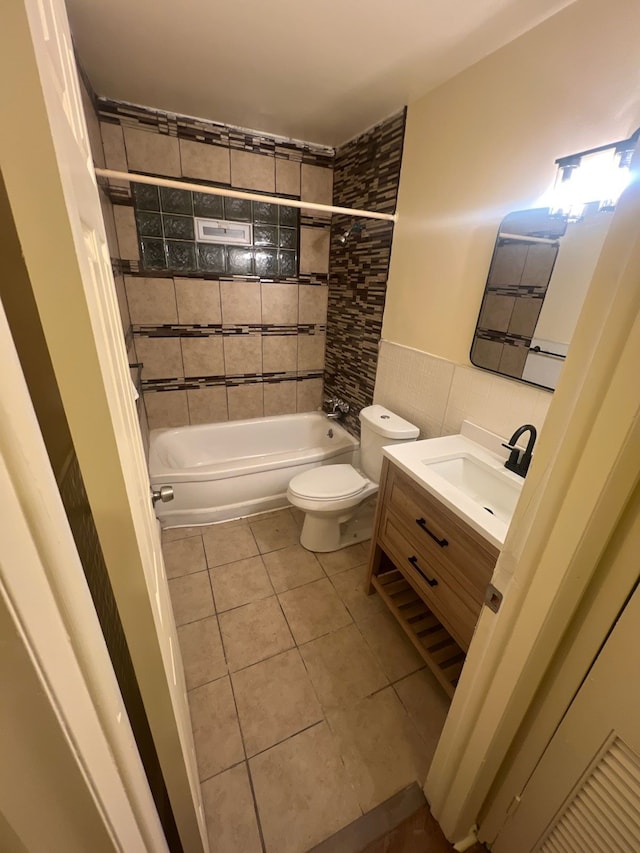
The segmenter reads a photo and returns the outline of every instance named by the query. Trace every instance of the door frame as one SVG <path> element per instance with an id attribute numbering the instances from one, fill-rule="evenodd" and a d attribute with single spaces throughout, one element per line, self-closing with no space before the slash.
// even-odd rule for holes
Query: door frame
<path id="1" fill-rule="evenodd" d="M 88 798 L 81 795 L 83 787 L 94 805 L 94 812 L 68 831 L 75 833 L 92 821 L 104 850 L 107 836 L 116 851 L 167 851 L 166 842 L 95 611 L 3 309 L 0 302 L 0 362 L 2 366 L 0 402 L 0 492 L 3 501 L 0 516 L 0 607 L 7 632 L 2 639 L 19 659 L 30 663 L 16 670 L 18 677 L 8 686 L 13 701 L 3 700 L 3 731 L 19 746 L 41 736 L 28 727 L 39 724 L 56 740 L 65 743 L 61 753 L 74 779 L 76 795 L 86 810 Z M 70 808 L 72 818 L 74 802 L 56 802 L 59 790 L 42 788 L 40 776 L 58 777 L 62 769 L 44 747 L 37 755 L 39 773 L 33 773 L 33 757 L 25 754 L 25 765 L 14 763 L 12 774 L 4 774 L 2 806 L 5 819 L 27 849 L 68 849 L 69 838 L 51 812 Z M 98 841 L 73 837 L 76 850 L 96 848 Z M 26 710 L 20 703 L 24 692 L 30 697 Z M 33 804 L 38 802 L 36 818 Z"/>
<path id="2" fill-rule="evenodd" d="M 200 853 L 209 850 L 183 671 L 162 557 L 158 525 L 151 508 L 148 477 L 122 333 L 95 176 L 93 170 L 66 12 L 62 0 L 17 0 L 8 4 L 0 31 L 0 114 L 4 123 L 0 137 L 0 160 L 7 194 L 100 543 L 181 842 L 186 850 Z M 61 58 L 62 71 L 52 64 Z"/>
<path id="3" fill-rule="evenodd" d="M 432 809 L 446 836 L 454 842 L 467 837 L 477 821 L 536 694 L 572 620 L 579 617 L 605 548 L 634 492 L 640 471 L 640 385 L 637 381 L 637 366 L 640 361 L 640 186 L 635 155 L 636 179 L 619 201 L 527 479 L 492 581 L 505 595 L 498 615 L 483 608 L 456 693 L 424 788 Z M 615 614 L 622 607 L 627 593 L 624 582 L 610 583 L 597 606 Z M 524 757 L 532 771 L 537 758 L 532 750 Z M 574 677 L 579 681 L 585 671 L 575 662 Z"/>

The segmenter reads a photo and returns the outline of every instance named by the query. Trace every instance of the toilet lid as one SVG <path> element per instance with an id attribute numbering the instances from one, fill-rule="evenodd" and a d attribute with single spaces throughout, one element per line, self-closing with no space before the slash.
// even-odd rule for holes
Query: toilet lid
<path id="1" fill-rule="evenodd" d="M 355 496 L 364 489 L 368 482 L 355 468 L 348 464 L 331 464 L 324 466 L 320 466 L 295 476 L 289 484 L 290 491 L 299 497 L 320 500 L 328 500 Z"/>

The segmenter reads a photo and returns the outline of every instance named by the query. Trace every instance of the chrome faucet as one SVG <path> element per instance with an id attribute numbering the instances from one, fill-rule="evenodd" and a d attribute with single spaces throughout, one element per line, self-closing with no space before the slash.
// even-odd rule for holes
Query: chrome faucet
<path id="1" fill-rule="evenodd" d="M 328 418 L 338 420 L 344 415 L 348 414 L 350 407 L 348 403 L 337 397 L 333 397 L 326 400 L 325 403 L 330 409 L 330 411 L 325 413 Z"/>
<path id="2" fill-rule="evenodd" d="M 519 427 L 512 436 L 508 444 L 501 445 L 511 451 L 508 459 L 505 463 L 506 468 L 516 474 L 524 478 L 526 475 L 531 462 L 533 449 L 537 436 L 536 428 L 531 424 L 526 424 Z M 517 441 L 525 432 L 530 432 L 530 437 L 526 448 L 524 451 L 515 446 Z"/>

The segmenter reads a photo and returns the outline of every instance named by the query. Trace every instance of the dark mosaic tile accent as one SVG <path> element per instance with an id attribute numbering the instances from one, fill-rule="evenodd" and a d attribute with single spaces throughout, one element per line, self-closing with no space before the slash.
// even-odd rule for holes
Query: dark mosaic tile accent
<path id="1" fill-rule="evenodd" d="M 196 268 L 196 263 L 195 244 L 190 242 L 174 241 L 166 240 L 167 261 L 167 265 L 169 269 L 177 271 L 190 271 Z"/>
<path id="2" fill-rule="evenodd" d="M 165 253 L 165 245 L 163 239 L 157 239 L 145 238 L 140 241 L 141 245 L 143 265 L 145 269 L 158 270 L 167 268 L 167 261 Z"/>
<path id="3" fill-rule="evenodd" d="M 213 218 L 223 218 L 223 198 L 220 196 L 216 196 L 204 193 L 194 192 L 193 199 L 194 215 L 198 217 Z"/>
<path id="4" fill-rule="evenodd" d="M 167 239 L 190 240 L 195 240 L 194 222 L 192 217 L 179 215 L 163 214 L 162 219 L 164 230 L 164 235 Z"/>
<path id="5" fill-rule="evenodd" d="M 372 402 L 393 232 L 393 223 L 375 220 L 359 220 L 360 230 L 352 231 L 344 245 L 335 239 L 353 225 L 353 218 L 341 215 L 332 217 L 326 355 L 324 377 L 325 396 L 340 396 L 350 404 L 351 409 L 345 423 L 350 431 L 359 436 L 359 410 Z M 391 213 L 395 211 L 403 147 L 405 116 L 404 111 L 338 149 L 334 169 L 334 201 L 336 205 Z"/>
<path id="6" fill-rule="evenodd" d="M 270 277 L 278 274 L 279 267 L 278 262 L 278 253 L 277 249 L 269 249 L 257 248 L 255 251 L 255 271 L 258 276 L 263 277 Z"/>
<path id="7" fill-rule="evenodd" d="M 156 237 L 163 238 L 162 221 L 160 214 L 142 210 L 136 212 L 136 219 L 139 235 L 142 237 Z"/>
<path id="8" fill-rule="evenodd" d="M 197 243 L 197 259 L 198 269 L 205 272 L 216 273 L 224 273 L 226 270 L 226 249 L 224 245 L 204 244 Z"/>

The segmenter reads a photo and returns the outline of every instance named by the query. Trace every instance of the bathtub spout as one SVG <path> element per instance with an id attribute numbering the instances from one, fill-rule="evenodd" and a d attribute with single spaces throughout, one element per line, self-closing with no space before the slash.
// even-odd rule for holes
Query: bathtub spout
<path id="1" fill-rule="evenodd" d="M 337 420 L 348 413 L 350 408 L 349 404 L 340 398 L 332 397 L 325 401 L 325 404 L 329 407 L 329 411 L 325 413 L 327 418 Z"/>

